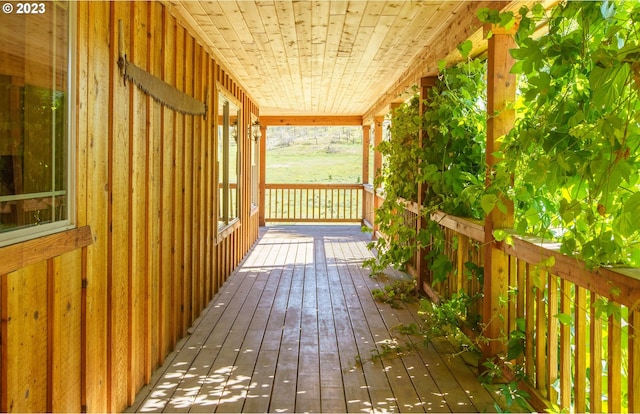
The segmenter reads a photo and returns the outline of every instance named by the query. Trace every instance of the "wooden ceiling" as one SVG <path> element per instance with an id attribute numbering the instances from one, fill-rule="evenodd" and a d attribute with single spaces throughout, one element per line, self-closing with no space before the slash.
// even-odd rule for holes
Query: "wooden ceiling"
<path id="1" fill-rule="evenodd" d="M 475 11 L 482 7 L 501 9 L 514 5 L 506 1 L 424 1 L 416 0 L 394 1 L 336 1 L 332 0 L 264 1 L 185 1 L 169 1 L 170 10 L 210 49 L 217 60 L 243 87 L 259 105 L 261 115 L 340 116 L 350 115 L 369 117 L 383 112 L 388 104 L 395 101 L 423 76 L 436 74 L 438 61 L 445 58 L 451 61 L 461 58 L 455 50 L 457 44 L 469 38 L 474 40 L 474 52 L 479 53 L 485 48 Z"/>

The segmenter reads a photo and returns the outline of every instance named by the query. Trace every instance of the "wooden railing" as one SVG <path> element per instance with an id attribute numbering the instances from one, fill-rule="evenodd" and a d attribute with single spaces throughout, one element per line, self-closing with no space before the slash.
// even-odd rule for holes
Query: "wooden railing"
<path id="1" fill-rule="evenodd" d="M 362 222 L 362 200 L 363 184 L 265 184 L 265 222 Z"/>
<path id="2" fill-rule="evenodd" d="M 554 404 L 562 409 L 577 412 L 640 412 L 640 291 L 640 269 L 607 269 L 587 270 L 583 262 L 559 253 L 552 245 L 513 236 L 513 242 L 496 244 L 509 258 L 508 281 L 501 314 L 506 316 L 504 322 L 504 337 L 498 339 L 506 342 L 513 333 L 524 335 L 523 352 L 513 361 L 503 361 L 507 374 L 515 372 L 517 367 L 522 368 L 527 379 L 519 384 L 532 395 L 531 402 L 538 411 Z M 497 316 L 482 317 L 483 287 L 481 277 L 472 269 L 483 266 L 483 254 L 484 228 L 482 223 L 439 213 L 430 218 L 443 227 L 448 242 L 446 254 L 452 259 L 454 269 L 445 282 L 435 284 L 427 280 L 424 287 L 445 298 L 462 292 L 475 300 L 467 310 L 466 319 L 483 321 Z M 414 206 L 407 204 L 408 213 L 415 215 Z"/>

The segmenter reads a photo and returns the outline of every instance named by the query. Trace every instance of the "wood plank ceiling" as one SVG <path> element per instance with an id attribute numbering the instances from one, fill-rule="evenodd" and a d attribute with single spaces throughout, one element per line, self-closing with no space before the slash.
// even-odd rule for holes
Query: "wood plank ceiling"
<path id="1" fill-rule="evenodd" d="M 332 0 L 270 1 L 169 1 L 170 10 L 187 26 L 196 32 L 198 37 L 212 52 L 221 65 L 233 75 L 259 105 L 261 115 L 303 115 L 307 116 L 352 115 L 367 117 L 381 112 L 423 76 L 436 73 L 437 63 L 440 59 L 456 60 L 460 56 L 451 52 L 459 42 L 472 37 L 476 52 L 482 52 L 483 43 L 476 11 L 483 6 L 501 9 L 511 3 L 503 1 L 337 1 Z"/>

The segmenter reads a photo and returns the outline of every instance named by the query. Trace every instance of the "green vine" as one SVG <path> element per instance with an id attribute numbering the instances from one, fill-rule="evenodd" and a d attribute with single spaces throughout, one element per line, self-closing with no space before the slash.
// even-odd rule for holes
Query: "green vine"
<path id="1" fill-rule="evenodd" d="M 510 186 L 510 180 L 501 180 L 506 185 L 496 190 L 511 197 L 516 206 L 516 230 L 521 234 L 532 234 L 561 242 L 563 253 L 579 257 L 590 267 L 602 265 L 621 265 L 640 266 L 640 181 L 639 168 L 640 128 L 640 2 L 564 2 L 547 13 L 541 5 L 520 9 L 521 21 L 516 36 L 518 48 L 511 51 L 516 63 L 511 71 L 520 75 L 520 95 L 515 105 L 518 116 L 514 129 L 504 138 L 502 153 L 509 155 L 500 162 L 501 174 L 505 176 L 515 172 L 515 185 Z M 548 34 L 536 38 L 535 29 L 542 21 L 548 21 Z"/>
<path id="2" fill-rule="evenodd" d="M 386 200 L 378 211 L 377 224 L 384 236 L 369 246 L 379 254 L 366 265 L 379 272 L 389 265 L 403 268 L 420 248 L 428 248 L 427 262 L 435 283 L 444 281 L 455 268 L 444 251 L 456 249 L 456 239 L 447 242 L 439 225 L 431 221 L 417 234 L 414 221 L 437 210 L 456 215 L 481 219 L 498 204 L 503 196 L 513 200 L 515 207 L 516 233 L 560 242 L 562 253 L 581 258 L 591 268 L 604 265 L 640 267 L 640 104 L 640 2 L 624 1 L 579 2 L 567 1 L 547 11 L 540 5 L 522 7 L 516 37 L 517 49 L 511 50 L 516 62 L 512 71 L 518 75 L 518 98 L 509 109 L 515 109 L 517 116 L 514 128 L 501 141 L 500 160 L 490 187 L 485 189 L 485 70 L 483 61 L 470 60 L 452 68 L 441 67 L 441 75 L 424 103 L 426 111 L 421 117 L 417 97 L 394 111 L 391 121 L 391 138 L 378 148 L 387 162 L 376 186 L 384 189 Z M 454 294 L 439 307 L 422 304 L 423 315 L 429 324 L 405 327 L 406 332 L 419 332 L 426 337 L 456 334 L 456 324 L 465 318 L 471 302 L 462 294 Z M 526 346 L 524 320 L 518 319 L 516 329 L 497 338 L 506 344 L 506 362 L 516 361 L 513 371 L 518 379 L 525 377 L 518 363 Z M 602 298 L 590 304 L 598 318 L 611 315 L 628 323 L 628 309 Z M 516 21 L 514 14 L 482 9 L 478 16 L 483 21 L 510 28 Z M 400 197 L 413 202 L 417 199 L 417 181 L 427 191 L 418 218 L 407 219 Z M 508 404 L 522 402 L 528 397 L 511 382 L 501 390 Z M 565 325 L 573 325 L 575 316 L 561 313 L 552 316 Z M 489 379 L 502 369 L 488 360 L 485 375 Z M 468 263 L 466 271 L 482 279 L 482 268 Z M 544 281 L 532 270 L 535 288 L 545 290 Z M 511 232 L 497 231 L 494 238 L 509 241 Z M 471 50 L 471 44 L 465 41 L 458 49 L 463 55 Z M 477 341 L 484 341 L 481 324 L 476 324 Z M 537 33 L 542 26 L 549 28 L 543 36 Z M 422 128 L 424 146 L 418 145 Z M 628 396 L 624 395 L 622 403 L 625 409 Z"/>
<path id="3" fill-rule="evenodd" d="M 427 261 L 436 281 L 443 281 L 454 266 L 445 254 L 446 241 L 441 227 L 429 220 L 430 214 L 438 210 L 451 214 L 482 219 L 483 213 L 481 203 L 484 187 L 484 158 L 486 119 L 485 102 L 486 85 L 485 80 L 486 66 L 483 61 L 470 60 L 448 69 L 443 69 L 435 85 L 424 102 L 424 115 L 419 112 L 420 101 L 417 95 L 393 111 L 389 130 L 390 139 L 381 143 L 376 149 L 381 153 L 385 161 L 383 169 L 374 185 L 384 190 L 385 200 L 376 212 L 376 223 L 383 236 L 368 246 L 377 252 L 376 257 L 365 262 L 375 275 L 391 265 L 402 270 L 420 247 L 428 247 Z M 403 213 L 405 207 L 403 200 L 417 201 L 418 184 L 423 184 L 425 194 L 418 217 L 407 218 Z M 428 219 L 427 226 L 417 233 L 415 223 L 421 217 Z M 424 131 L 423 145 L 420 145 L 420 130 Z"/>

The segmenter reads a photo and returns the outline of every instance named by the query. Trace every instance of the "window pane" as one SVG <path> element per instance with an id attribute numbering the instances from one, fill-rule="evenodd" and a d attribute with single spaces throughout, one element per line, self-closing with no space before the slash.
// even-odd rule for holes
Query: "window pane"
<path id="1" fill-rule="evenodd" d="M 219 230 L 238 217 L 238 199 L 239 153 L 238 148 L 240 113 L 240 108 L 221 94 L 219 94 L 218 113 L 217 121 L 218 123 L 217 135 L 218 143 L 218 166 L 219 188 L 219 218 L 218 223 Z"/>
<path id="2" fill-rule="evenodd" d="M 69 219 L 67 209 L 69 136 L 68 115 L 68 37 L 68 4 L 64 2 L 42 2 L 37 6 L 40 13 L 32 14 L 3 13 L 0 17 L 0 92 L 0 232 Z"/>
<path id="3" fill-rule="evenodd" d="M 238 160 L 239 150 L 238 152 L 239 126 L 240 115 L 239 108 L 235 105 L 230 103 L 230 130 L 228 166 L 229 170 L 229 197 L 228 201 L 229 205 L 229 220 L 232 220 L 238 217 Z"/>
<path id="4" fill-rule="evenodd" d="M 225 203 L 226 197 L 226 190 L 224 182 L 225 178 L 225 130 L 226 121 L 225 120 L 225 113 L 228 113 L 228 103 L 221 98 L 218 107 L 217 126 L 217 135 L 218 139 L 217 152 L 218 184 L 218 227 L 220 228 L 224 226 L 227 222 Z"/>

